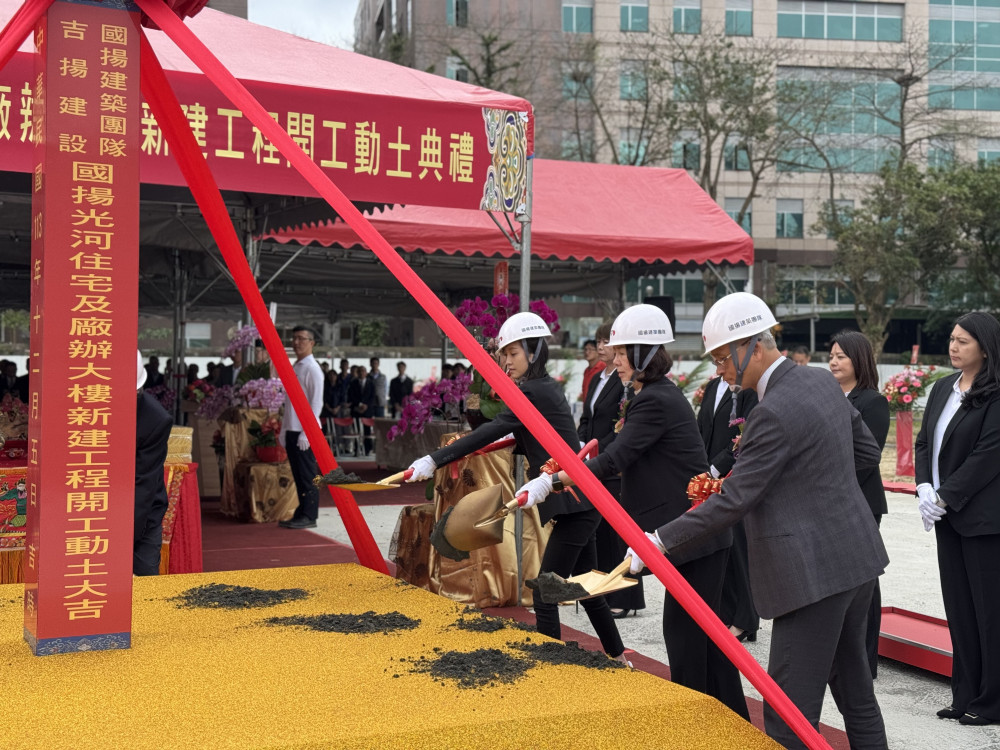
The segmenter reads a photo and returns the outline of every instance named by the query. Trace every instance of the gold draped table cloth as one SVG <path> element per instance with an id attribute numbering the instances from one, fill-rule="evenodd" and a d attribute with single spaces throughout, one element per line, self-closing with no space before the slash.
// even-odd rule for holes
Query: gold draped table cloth
<path id="1" fill-rule="evenodd" d="M 271 413 L 264 409 L 234 408 L 229 410 L 219 422 L 225 441 L 225 451 L 220 509 L 223 514 L 236 517 L 241 520 L 263 523 L 285 520 L 291 517 L 298 504 L 298 497 L 288 462 L 272 463 L 258 463 L 247 429 L 252 421 L 263 422 Z"/>
<path id="2" fill-rule="evenodd" d="M 471 551 L 467 560 L 455 561 L 441 556 L 430 542 L 430 534 L 436 522 L 467 493 L 498 484 L 505 485 L 512 495 L 515 487 L 512 471 L 513 453 L 511 448 L 482 455 L 466 457 L 436 470 L 434 478 L 434 502 L 404 507 L 400 513 L 389 554 L 397 566 L 396 577 L 453 600 L 480 608 L 506 606 L 531 605 L 531 590 L 518 582 L 515 540 L 515 514 L 509 514 L 504 523 L 503 543 Z M 537 577 L 549 530 L 541 525 L 536 507 L 522 512 L 522 580 Z M 440 446 L 457 437 L 460 433 L 443 435 Z"/>

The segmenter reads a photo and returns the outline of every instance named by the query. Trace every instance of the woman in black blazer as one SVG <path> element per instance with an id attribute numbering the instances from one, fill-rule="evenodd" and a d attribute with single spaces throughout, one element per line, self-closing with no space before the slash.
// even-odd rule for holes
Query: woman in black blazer
<path id="1" fill-rule="evenodd" d="M 948 343 L 951 364 L 961 372 L 937 381 L 931 391 L 915 447 L 915 468 L 920 510 L 926 530 L 935 529 L 943 600 L 953 647 L 952 704 L 936 713 L 940 718 L 957 719 L 963 724 L 982 725 L 1000 722 L 1000 592 L 1000 323 L 991 315 L 976 312 L 958 318 Z"/>
<path id="2" fill-rule="evenodd" d="M 626 309 L 613 324 L 611 338 L 616 368 L 625 379 L 634 371 L 633 384 L 635 393 L 626 410 L 623 424 L 615 440 L 600 454 L 585 463 L 598 479 L 621 474 L 621 505 L 642 529 L 656 528 L 682 515 L 692 506 L 686 491 L 690 478 L 708 470 L 707 456 L 690 404 L 678 388 L 666 377 L 673 363 L 663 344 L 674 340 L 667 315 L 654 306 L 642 304 Z M 672 681 L 716 698 L 749 721 L 749 717 L 738 671 L 667 591 L 664 602 L 663 629 Z M 732 531 L 728 529 L 684 555 L 671 555 L 670 561 L 708 605 L 718 614 Z M 530 499 L 543 499 L 547 484 L 568 485 L 571 481 L 564 470 L 547 480 L 541 476 L 518 491 L 529 491 Z"/>
<path id="3" fill-rule="evenodd" d="M 625 390 L 612 361 L 613 351 L 609 344 L 611 322 L 605 322 L 596 330 L 595 337 L 599 361 L 607 368 L 601 373 L 591 378 L 583 403 L 583 411 L 578 430 L 579 439 L 584 445 L 593 439 L 598 439 L 598 453 L 605 451 L 616 436 L 614 428 L 619 416 L 620 406 L 626 396 Z M 623 559 L 627 546 L 606 520 L 602 519 L 596 533 L 597 557 L 597 570 L 611 570 Z M 641 578 L 637 585 L 607 594 L 606 598 L 615 618 L 621 618 L 645 608 L 643 588 Z M 601 481 L 616 500 L 620 500 L 621 481 L 617 475 Z"/>
<path id="4" fill-rule="evenodd" d="M 497 337 L 501 365 L 525 396 L 566 442 L 577 451 L 578 439 L 572 414 L 561 387 L 548 374 L 545 367 L 548 357 L 547 324 L 535 313 L 517 313 L 504 322 Z M 553 572 L 564 578 L 589 571 L 596 566 L 595 532 L 601 519 L 600 513 L 579 491 L 576 498 L 569 493 L 554 494 L 553 501 L 538 509 L 541 522 L 556 521 L 547 543 L 540 566 L 540 572 Z M 505 409 L 494 419 L 479 426 L 469 434 L 411 464 L 412 473 L 406 481 L 420 481 L 432 478 L 435 470 L 511 433 L 516 441 L 516 451 L 526 456 L 528 476 L 537 476 L 550 456 L 531 431 L 511 410 Z M 583 606 L 606 653 L 625 663 L 624 647 L 605 597 L 595 597 L 582 601 Z M 534 590 L 533 600 L 537 632 L 561 640 L 561 628 L 557 604 L 546 604 Z"/>
<path id="5" fill-rule="evenodd" d="M 829 368 L 854 408 L 859 412 L 866 426 L 878 444 L 880 451 L 884 450 L 890 420 L 888 402 L 884 395 L 878 390 L 878 374 L 873 350 L 867 337 L 857 331 L 845 330 L 833 336 L 829 360 Z M 877 525 L 880 525 L 882 515 L 887 512 L 886 498 L 879 467 L 875 467 L 857 472 L 858 483 L 872 511 Z M 879 583 L 876 578 L 868 619 L 866 635 L 866 648 L 872 677 L 876 678 L 878 661 L 878 643 L 881 620 L 881 601 Z"/>

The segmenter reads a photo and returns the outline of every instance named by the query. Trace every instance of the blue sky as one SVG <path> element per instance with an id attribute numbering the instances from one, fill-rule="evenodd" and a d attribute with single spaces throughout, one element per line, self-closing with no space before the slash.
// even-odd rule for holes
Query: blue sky
<path id="1" fill-rule="evenodd" d="M 359 0 L 249 0 L 248 9 L 249 21 L 278 29 L 320 42 L 348 49 L 353 48 L 354 26 L 354 16 Z"/>

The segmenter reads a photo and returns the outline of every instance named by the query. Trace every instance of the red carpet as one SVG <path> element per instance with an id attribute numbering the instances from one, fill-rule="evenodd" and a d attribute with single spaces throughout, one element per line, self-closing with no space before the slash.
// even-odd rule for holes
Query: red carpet
<path id="1" fill-rule="evenodd" d="M 282 529 L 275 524 L 241 523 L 219 513 L 217 501 L 202 501 L 202 527 L 204 572 L 358 562 L 352 548 L 310 531 Z M 424 484 L 413 484 L 394 489 L 354 494 L 359 505 L 417 504 L 424 501 Z M 669 680 L 669 666 L 636 652 L 629 652 L 629 658 L 636 668 Z M 563 626 L 563 635 L 566 640 L 578 642 L 581 647 L 596 651 L 601 649 L 600 642 L 595 636 Z M 534 615 L 523 607 L 486 609 L 489 614 L 534 624 Z M 850 750 L 846 734 L 840 730 L 821 724 L 821 733 L 834 750 Z M 366 481 L 381 479 L 386 475 L 369 463 L 344 466 L 346 471 L 353 471 Z M 753 724 L 763 730 L 763 703 L 749 698 L 747 702 Z M 333 507 L 332 498 L 321 495 L 321 507 Z M 389 562 L 390 572 L 395 566 Z"/>

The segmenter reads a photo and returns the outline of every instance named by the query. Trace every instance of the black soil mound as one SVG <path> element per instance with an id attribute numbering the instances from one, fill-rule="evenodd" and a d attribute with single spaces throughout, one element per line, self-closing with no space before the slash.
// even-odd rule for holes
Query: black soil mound
<path id="1" fill-rule="evenodd" d="M 352 484 L 360 483 L 363 481 L 356 473 L 347 473 L 340 467 L 339 467 L 321 476 L 316 476 L 312 482 L 317 486 Z"/>
<path id="2" fill-rule="evenodd" d="M 524 652 L 532 659 L 538 662 L 556 665 L 574 665 L 597 669 L 610 669 L 627 668 L 626 665 L 609 657 L 605 653 L 585 650 L 576 643 L 571 641 L 564 644 L 553 642 L 531 643 L 513 643 L 508 645 Z"/>
<path id="3" fill-rule="evenodd" d="M 459 618 L 452 626 L 458 629 L 475 632 L 497 632 L 506 628 L 530 631 L 535 631 L 534 627 L 517 621 L 485 614 L 468 606 L 461 614 Z"/>
<path id="4" fill-rule="evenodd" d="M 292 626 L 303 627 L 318 631 L 354 634 L 387 634 L 393 631 L 414 629 L 420 625 L 420 620 L 410 618 L 397 611 L 382 614 L 370 611 L 360 614 L 329 614 L 276 617 L 267 619 L 264 623 L 269 626 Z"/>
<path id="5" fill-rule="evenodd" d="M 310 596 L 306 590 L 295 588 L 290 589 L 270 590 L 223 584 L 210 584 L 189 589 L 170 600 L 178 602 L 178 607 L 193 608 L 244 609 L 270 607 L 292 601 L 302 600 Z"/>
<path id="6" fill-rule="evenodd" d="M 556 604 L 566 601 L 571 601 L 590 596 L 590 594 L 584 587 L 577 583 L 571 582 L 552 572 L 543 572 L 537 578 L 524 581 L 528 587 L 538 591 L 543 601 L 548 604 Z"/>
<path id="7" fill-rule="evenodd" d="M 471 652 L 448 651 L 441 654 L 434 660 L 422 660 L 410 671 L 418 673 L 429 673 L 436 682 L 454 682 L 458 687 L 467 689 L 494 686 L 498 683 L 511 683 L 522 677 L 534 665 L 532 661 L 495 649 L 479 649 Z"/>

